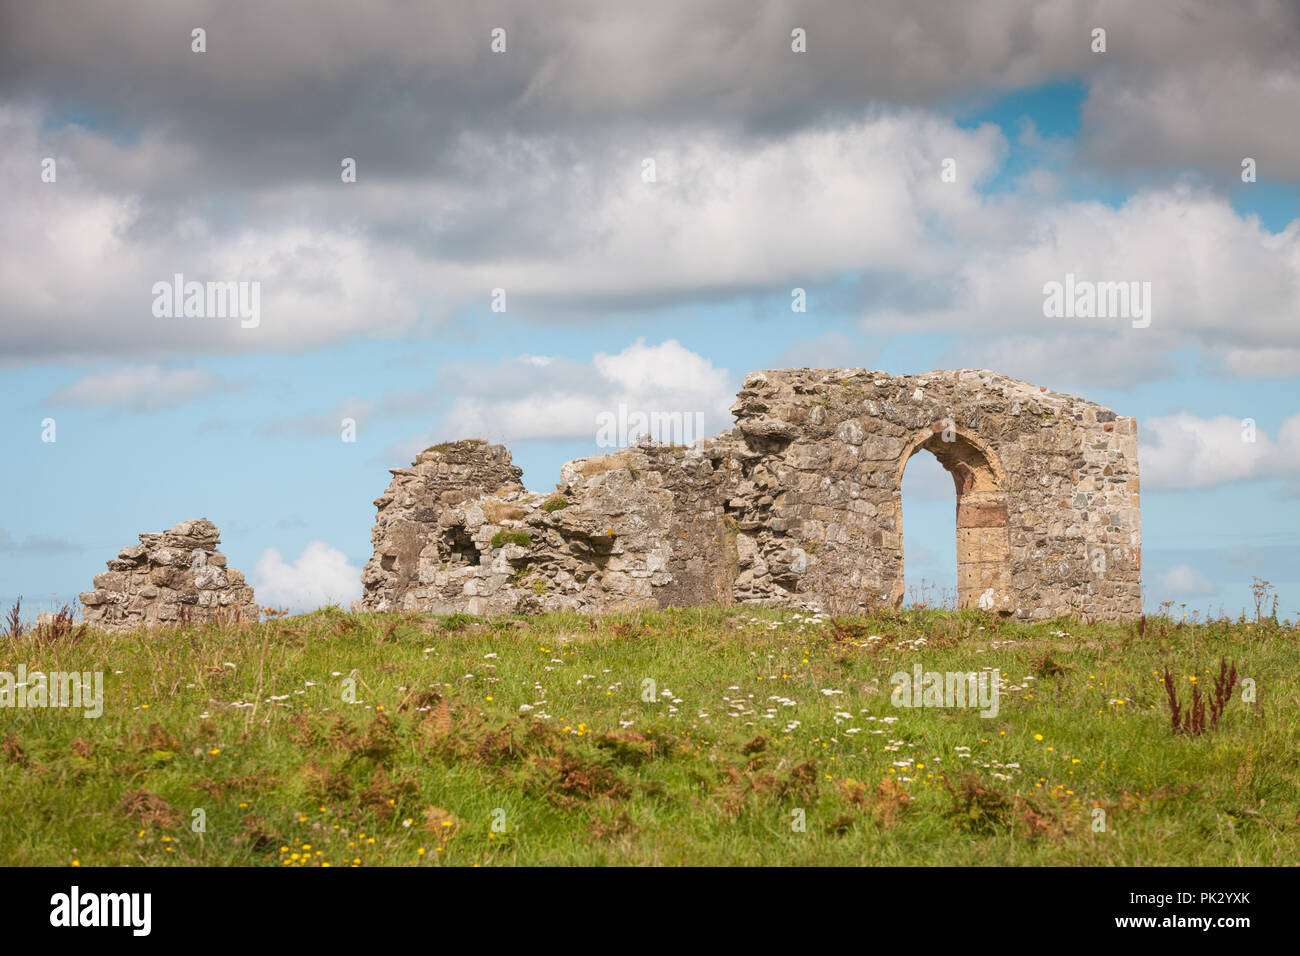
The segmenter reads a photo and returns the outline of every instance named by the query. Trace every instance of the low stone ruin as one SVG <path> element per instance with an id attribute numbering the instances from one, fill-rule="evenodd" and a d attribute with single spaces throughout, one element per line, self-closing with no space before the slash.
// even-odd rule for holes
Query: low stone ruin
<path id="1" fill-rule="evenodd" d="M 139 534 L 140 544 L 122 548 L 117 558 L 107 562 L 108 570 L 93 577 L 94 590 L 80 593 L 84 621 L 101 630 L 132 630 L 136 628 L 210 622 L 219 623 L 257 622 L 261 614 L 241 571 L 226 567 L 226 556 L 216 549 L 220 533 L 216 525 L 206 519 L 193 519 L 181 522 L 164 533 Z"/>
<path id="2" fill-rule="evenodd" d="M 567 463 L 554 493 L 527 492 L 506 448 L 473 439 L 428 448 L 407 468 L 399 468 L 377 505 L 373 556 L 363 571 L 360 611 L 421 610 L 437 613 L 602 612 L 631 608 L 725 604 L 796 605 L 840 614 L 902 603 L 904 591 L 901 480 L 908 458 L 923 451 L 933 454 L 954 479 L 959 605 L 1032 620 L 1074 614 L 1107 621 L 1141 614 L 1141 542 L 1136 421 L 1093 403 L 979 369 L 898 376 L 862 369 L 789 369 L 750 373 L 734 406 L 735 429 L 687 447 L 644 441 L 611 454 Z"/>

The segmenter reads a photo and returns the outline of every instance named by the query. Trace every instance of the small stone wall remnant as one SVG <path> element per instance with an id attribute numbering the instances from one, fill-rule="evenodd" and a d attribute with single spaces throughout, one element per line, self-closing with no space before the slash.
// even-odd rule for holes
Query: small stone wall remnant
<path id="1" fill-rule="evenodd" d="M 252 590 L 241 571 L 226 567 L 226 556 L 216 549 L 220 532 L 216 525 L 206 519 L 193 519 L 181 522 L 165 533 L 139 534 L 139 544 L 122 548 L 117 558 L 107 562 L 108 570 L 93 577 L 94 590 L 80 593 L 84 621 L 103 630 L 132 630 L 136 628 L 206 622 L 253 623 L 261 617 Z"/>

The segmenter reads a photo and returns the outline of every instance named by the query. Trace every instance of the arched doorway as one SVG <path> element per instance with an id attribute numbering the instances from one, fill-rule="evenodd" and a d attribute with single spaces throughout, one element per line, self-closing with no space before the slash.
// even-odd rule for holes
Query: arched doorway
<path id="1" fill-rule="evenodd" d="M 902 533 L 902 479 L 908 460 L 919 451 L 929 451 L 951 476 L 956 494 L 955 520 L 957 559 L 957 604 L 959 608 L 980 608 L 1011 613 L 1013 608 L 1009 562 L 1010 552 L 1005 475 L 995 453 L 977 438 L 962 431 L 950 421 L 936 423 L 908 444 L 901 457 L 895 478 L 894 493 L 900 540 Z M 902 603 L 903 575 L 901 567 L 895 597 L 895 605 Z"/>
<path id="2" fill-rule="evenodd" d="M 904 581 L 904 607 L 919 607 L 953 609 L 957 608 L 957 572 L 954 513 L 954 488 L 951 476 L 931 453 L 923 451 L 912 456 L 905 466 L 901 483 L 901 523 L 902 573 Z"/>

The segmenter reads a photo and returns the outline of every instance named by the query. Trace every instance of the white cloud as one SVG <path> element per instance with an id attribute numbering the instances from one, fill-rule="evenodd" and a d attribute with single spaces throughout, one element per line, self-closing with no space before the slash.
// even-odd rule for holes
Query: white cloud
<path id="1" fill-rule="evenodd" d="M 640 338 L 617 354 L 597 353 L 591 361 L 600 377 L 623 394 L 634 396 L 663 394 L 696 396 L 702 394 L 716 394 L 719 388 L 726 388 L 726 370 L 715 368 L 710 360 L 681 346 L 676 340 L 668 340 L 658 345 L 648 346 Z"/>
<path id="2" fill-rule="evenodd" d="M 229 390 L 232 386 L 215 373 L 196 368 L 168 369 L 152 365 L 124 367 L 88 375 L 55 391 L 45 401 L 52 406 L 106 406 L 137 411 L 145 411 L 174 406 Z"/>
<path id="3" fill-rule="evenodd" d="M 506 288 L 511 315 L 605 314 L 608 309 L 808 285 L 860 269 L 927 273 L 932 229 L 948 218 L 977 221 L 981 204 L 974 183 L 993 172 L 1007 145 L 994 126 L 965 130 L 934 114 L 908 112 L 756 141 L 717 132 L 665 127 L 655 133 L 656 183 L 640 180 L 644 150 L 617 133 L 593 133 L 581 142 L 560 141 L 553 135 L 502 138 L 467 135 L 457 141 L 449 168 L 482 172 L 475 178 L 378 179 L 355 191 L 330 183 L 255 186 L 239 194 L 240 219 L 218 216 L 213 194 L 152 197 L 77 170 L 96 133 L 52 129 L 35 110 L 0 106 L 0 190 L 10 201 L 0 225 L 0 306 L 10 319 L 0 327 L 0 344 L 9 355 L 171 354 L 307 348 L 354 334 L 398 335 L 448 319 L 465 305 L 486 305 L 491 289 Z M 180 273 L 192 281 L 259 281 L 261 323 L 245 330 L 236 319 L 158 319 L 151 314 L 152 285 Z M 62 157 L 59 182 L 33 188 L 26 173 L 48 155 Z M 942 184 L 937 170 L 944 156 L 961 156 L 959 182 Z M 166 152 L 167 142 L 145 136 L 132 148 Z"/>
<path id="4" fill-rule="evenodd" d="M 1160 599 L 1179 598 L 1192 598 L 1209 596 L 1217 593 L 1219 589 L 1207 576 L 1185 564 L 1179 564 L 1157 578 L 1155 589 Z"/>
<path id="5" fill-rule="evenodd" d="M 360 569 L 349 564 L 344 553 L 322 541 L 311 541 L 304 548 L 296 561 L 286 562 L 278 549 L 268 548 L 263 551 L 250 577 L 258 603 L 263 606 L 286 607 L 292 610 L 311 610 L 331 604 L 347 607 L 361 595 Z"/>
<path id="6" fill-rule="evenodd" d="M 349 228 L 304 225 L 300 218 L 262 209 L 256 198 L 249 200 L 250 212 L 235 225 L 225 225 L 210 211 L 211 196 L 194 193 L 166 200 L 167 213 L 143 196 L 111 187 L 79 173 L 76 144 L 93 137 L 90 133 L 62 134 L 44 128 L 41 114 L 0 104 L 0 194 L 5 197 L 6 215 L 0 218 L 0 309 L 7 317 L 0 329 L 0 351 L 8 358 L 49 354 L 94 358 L 117 354 L 144 356 L 285 349 L 331 341 L 363 330 L 379 336 L 415 325 L 417 295 L 429 291 L 406 248 L 386 248 Z M 241 328 L 239 319 L 156 318 L 152 313 L 153 285 L 178 273 L 197 281 L 259 281 L 261 323 L 255 328 Z M 59 158 L 57 182 L 32 184 L 28 169 L 38 169 L 45 155 Z M 155 138 L 144 138 L 135 148 L 166 150 Z"/>
<path id="7" fill-rule="evenodd" d="M 588 364 L 556 359 L 540 364 L 533 355 L 494 369 L 462 369 L 455 388 L 460 395 L 444 419 L 442 433 L 447 439 L 476 437 L 505 442 L 532 439 L 586 439 L 595 442 L 598 416 L 605 412 L 617 415 L 620 404 L 628 406 L 628 412 L 702 414 L 704 434 L 695 437 L 708 437 L 731 425 L 729 407 L 736 397 L 726 369 L 716 368 L 710 360 L 670 340 L 651 346 L 641 338 L 616 354 L 596 353 Z"/>
<path id="8" fill-rule="evenodd" d="M 1295 321 L 1295 304 L 1300 298 L 1300 218 L 1279 234 L 1270 233 L 1256 219 L 1240 217 L 1223 197 L 1184 185 L 1139 191 L 1117 208 L 1095 201 L 1044 202 L 1023 197 L 980 207 L 973 221 L 961 222 L 964 242 L 934 261 L 941 270 L 951 270 L 945 300 L 931 307 L 904 305 L 866 316 L 868 331 L 908 332 L 923 327 L 966 330 L 977 324 L 983 334 L 1012 331 L 1065 340 L 1108 336 L 1110 348 L 1095 358 L 1108 361 L 1131 350 L 1165 352 L 1194 345 L 1243 348 L 1300 345 L 1300 326 Z M 1133 318 L 1049 318 L 1044 315 L 1045 283 L 1066 281 L 1067 273 L 1087 282 L 1150 282 L 1149 328 L 1133 328 Z M 1058 353 L 1055 361 L 1083 359 L 1079 349 Z"/>
<path id="9" fill-rule="evenodd" d="M 1224 415 L 1206 419 L 1180 412 L 1175 415 L 1151 418 L 1140 423 L 1140 468 L 1144 488 L 1162 487 L 1177 488 L 1201 487 L 1248 479 L 1300 477 L 1300 414 L 1283 421 L 1275 440 L 1262 428 L 1248 424 L 1248 420 Z"/>
<path id="10" fill-rule="evenodd" d="M 438 142 L 437 159 L 421 174 L 364 176 L 361 185 L 343 188 L 334 175 L 214 180 L 211 188 L 188 188 L 207 167 L 192 146 L 151 125 L 133 140 L 55 122 L 35 109 L 0 104 L 0 191 L 8 202 L 0 226 L 0 350 L 7 357 L 125 353 L 133 356 L 309 348 L 355 336 L 400 336 L 446 323 L 505 288 L 511 316 L 530 321 L 808 288 L 858 274 L 885 291 L 864 310 L 864 328 L 904 333 L 977 330 L 991 351 L 1011 332 L 1024 376 L 1064 363 L 1098 378 L 1164 376 L 1169 353 L 1191 346 L 1222 354 L 1229 374 L 1288 374 L 1282 355 L 1300 353 L 1300 219 L 1276 235 L 1214 192 L 1181 185 L 1142 188 L 1121 206 L 1059 198 L 1053 190 L 1074 174 L 1070 140 L 1021 133 L 1040 166 L 1023 174 L 1019 193 L 985 196 L 978 187 L 998 171 L 1009 145 L 997 127 L 964 128 L 938 112 L 857 96 L 855 112 L 829 111 L 812 122 L 750 136 L 725 123 L 688 124 L 651 114 L 635 135 L 616 124 L 540 125 L 526 131 L 459 129 Z M 1272 52 L 1294 23 L 1261 24 L 1211 9 L 1178 18 L 1158 31 L 1112 28 L 1113 53 L 1091 58 L 1081 24 L 1132 16 L 1106 4 L 1037 10 L 1012 39 L 993 27 L 1014 13 L 994 2 L 979 15 L 965 8 L 940 26 L 899 10 L 908 48 L 923 44 L 932 56 L 901 55 L 889 76 L 921 84 L 956 69 L 940 53 L 951 46 L 970 83 L 1037 82 L 1057 56 L 1098 73 L 1083 136 L 1104 136 L 1108 105 L 1138 80 L 1155 82 L 1151 103 L 1126 100 L 1114 109 L 1123 131 L 1164 102 L 1169 70 L 1197 70 L 1202 60 L 1231 65 L 1234 48 Z M 1071 272 L 1092 281 L 1149 280 L 1155 300 L 1152 327 L 1133 330 L 1125 320 L 1044 319 L 1042 286 Z M 179 272 L 194 280 L 260 281 L 262 324 L 243 330 L 236 319 L 157 319 L 150 314 L 151 286 Z M 570 83 L 603 58 L 579 30 L 569 41 L 584 60 L 537 80 L 523 100 L 572 105 L 610 94 L 609 86 Z M 1273 172 L 1295 165 L 1294 131 L 1243 92 L 1246 129 L 1271 131 L 1257 158 Z M 1179 108 L 1167 138 L 1181 152 L 1204 140 L 1233 153 L 1245 132 L 1221 138 L 1202 111 Z M 656 85 L 632 90 L 626 109 L 653 108 L 666 80 L 656 67 Z M 39 184 L 30 173 L 46 155 L 60 157 L 58 184 Z M 878 39 L 823 34 L 820 56 Z M 707 73 L 718 65 L 693 47 L 679 51 L 684 66 Z M 631 43 L 635 17 L 608 14 L 603 22 Z M 1273 67 L 1267 89 L 1288 92 L 1298 81 Z M 941 181 L 940 163 L 957 158 L 957 182 Z M 657 182 L 641 181 L 642 162 L 656 162 Z M 1099 349 L 1068 349 L 1072 337 L 1098 341 Z M 186 171 L 180 179 L 161 173 L 175 161 Z M 676 35 L 657 32 L 637 50 Z M 1151 38 L 1178 35 L 1183 47 Z"/>

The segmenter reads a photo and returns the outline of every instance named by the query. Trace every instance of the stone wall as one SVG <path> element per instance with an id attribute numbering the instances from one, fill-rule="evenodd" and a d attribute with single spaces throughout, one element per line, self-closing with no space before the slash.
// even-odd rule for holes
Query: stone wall
<path id="1" fill-rule="evenodd" d="M 108 571 L 96 575 L 93 580 L 95 590 L 81 593 L 84 620 L 94 627 L 106 630 L 129 630 L 141 627 L 215 621 L 225 623 L 256 622 L 261 614 L 241 571 L 226 567 L 226 557 L 215 548 L 219 542 L 219 529 L 207 519 L 192 519 L 179 523 L 165 533 L 139 535 L 139 544 L 122 548 L 117 558 L 107 562 Z"/>
<path id="2" fill-rule="evenodd" d="M 1072 613 L 1106 620 L 1141 614 L 1140 540 L 1136 422 L 1089 402 L 985 371 L 965 370 L 896 377 L 860 369 L 752 372 L 732 409 L 737 425 L 731 432 L 686 448 L 647 442 L 611 454 L 567 463 L 554 494 L 526 492 L 505 448 L 471 440 L 427 449 L 410 468 L 393 470 L 393 483 L 376 504 L 375 553 L 363 573 L 362 609 L 484 613 L 567 609 L 597 612 L 625 608 L 737 603 L 805 606 L 840 613 L 903 602 L 901 479 L 908 459 L 919 451 L 933 453 L 954 478 L 959 604 L 1037 620 Z"/>
<path id="3" fill-rule="evenodd" d="M 429 559 L 439 554 L 454 564 L 469 546 L 465 540 L 441 540 L 449 534 L 440 528 L 440 514 L 468 500 L 491 494 L 511 495 L 523 490 L 521 469 L 511 464 L 509 453 L 502 446 L 490 446 L 478 440 L 451 442 L 422 451 L 410 468 L 389 469 L 394 479 L 383 496 L 373 501 L 378 511 L 372 535 L 373 555 L 361 573 L 366 603 L 377 610 L 391 610 L 410 606 L 405 597 L 417 583 L 420 560 L 427 549 Z"/>

